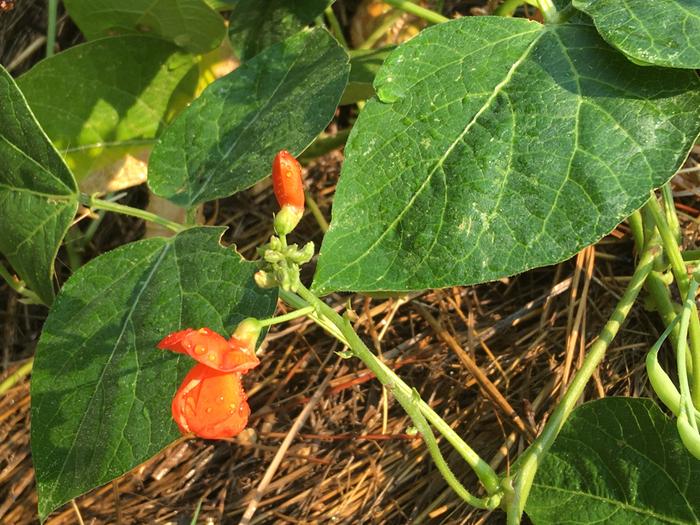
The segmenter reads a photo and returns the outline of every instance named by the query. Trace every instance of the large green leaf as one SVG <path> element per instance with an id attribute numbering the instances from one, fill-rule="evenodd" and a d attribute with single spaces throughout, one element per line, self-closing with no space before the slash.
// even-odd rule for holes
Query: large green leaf
<path id="1" fill-rule="evenodd" d="M 88 40 L 127 33 L 151 33 L 174 43 L 192 53 L 204 53 L 217 47 L 225 36 L 226 30 L 223 18 L 202 0 L 64 0 L 64 4 L 68 12 Z"/>
<path id="2" fill-rule="evenodd" d="M 634 60 L 643 63 L 670 67 L 695 69 L 700 67 L 700 0 L 573 0 L 573 5 L 592 17 L 596 27 L 605 40 L 622 51 Z"/>
<path id="3" fill-rule="evenodd" d="M 238 0 L 235 4 L 229 18 L 229 37 L 236 53 L 242 61 L 248 60 L 266 48 L 283 40 L 295 34 L 315 20 L 333 0 L 296 0 L 292 2 L 288 0 Z"/>
<path id="4" fill-rule="evenodd" d="M 154 193 L 183 206 L 191 206 L 209 200 L 227 196 L 246 188 L 269 175 L 273 156 L 282 148 L 298 155 L 326 127 L 333 115 L 347 81 L 349 67 L 347 54 L 325 29 L 305 31 L 267 49 L 229 74 L 212 83 L 163 133 L 151 155 L 149 169 L 149 184 Z"/>
<path id="5" fill-rule="evenodd" d="M 45 324 L 36 353 L 31 386 L 32 408 L 31 442 L 39 499 L 39 515 L 42 520 L 59 505 L 128 471 L 171 443 L 179 434 L 170 414 L 170 402 L 184 374 L 193 364 L 191 359 L 155 349 L 155 344 L 167 334 L 181 328 L 207 326 L 220 333 L 229 333 L 243 317 L 268 317 L 275 307 L 276 293 L 258 289 L 251 278 L 257 266 L 244 260 L 232 249 L 221 247 L 218 240 L 224 228 L 202 228 L 189 229 L 170 239 L 156 238 L 132 243 L 100 256 L 77 271 L 60 292 Z"/>
<path id="6" fill-rule="evenodd" d="M 575 410 L 538 470 L 525 510 L 535 525 L 596 524 L 619 525 L 685 524 L 694 525 L 700 522 L 700 463 L 685 450 L 674 423 L 666 418 L 654 402 L 647 399 L 609 398 L 584 404 Z"/>
<path id="7" fill-rule="evenodd" d="M 181 52 L 177 46 L 161 39 L 148 36 L 129 35 L 102 39 L 76 46 L 39 63 L 17 81 L 36 117 L 57 148 L 61 151 L 78 179 L 115 161 L 127 153 L 150 148 L 160 130 L 164 127 L 173 105 L 192 97 L 197 80 L 194 57 Z"/>
<path id="8" fill-rule="evenodd" d="M 28 106 L 24 97 L 10 75 L 0 66 L 0 251 L 12 265 L 14 269 L 33 291 L 48 305 L 52 302 L 54 294 L 52 282 L 54 260 L 63 238 L 77 210 L 78 198 L 76 183 L 69 169 L 42 130 Z"/>
<path id="9" fill-rule="evenodd" d="M 343 167 L 334 202 L 331 227 L 324 239 L 313 288 L 322 294 L 334 290 L 399 291 L 484 282 L 563 260 L 602 237 L 648 199 L 649 191 L 667 181 L 684 160 L 700 129 L 700 83 L 693 72 L 637 67 L 605 43 L 590 26 L 570 24 L 546 26 L 528 20 L 494 17 L 467 17 L 429 28 L 388 56 L 374 83 L 380 99 L 368 101 L 348 140 Z"/>

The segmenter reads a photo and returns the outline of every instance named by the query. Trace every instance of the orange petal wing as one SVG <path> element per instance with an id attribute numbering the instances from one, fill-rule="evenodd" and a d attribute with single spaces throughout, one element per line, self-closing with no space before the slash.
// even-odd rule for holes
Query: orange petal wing
<path id="1" fill-rule="evenodd" d="M 194 330 L 190 328 L 180 331 L 174 332 L 165 337 L 157 344 L 157 348 L 164 350 L 170 350 L 179 353 L 187 353 L 183 345 L 183 342 Z"/>
<path id="2" fill-rule="evenodd" d="M 175 395 L 171 403 L 172 416 L 183 435 L 192 432 L 186 415 L 194 412 L 201 387 L 202 381 L 206 376 L 205 371 L 206 367 L 202 365 L 197 365 L 189 371 Z"/>
<path id="3" fill-rule="evenodd" d="M 242 386 L 240 374 L 221 372 L 199 364 L 193 369 L 194 375 L 201 379 L 201 383 L 189 392 L 182 394 L 184 398 L 180 405 L 183 409 L 183 413 L 188 428 L 198 436 L 209 439 L 219 439 L 233 437 L 242 431 L 246 426 L 250 412 L 247 402 L 247 397 Z"/>

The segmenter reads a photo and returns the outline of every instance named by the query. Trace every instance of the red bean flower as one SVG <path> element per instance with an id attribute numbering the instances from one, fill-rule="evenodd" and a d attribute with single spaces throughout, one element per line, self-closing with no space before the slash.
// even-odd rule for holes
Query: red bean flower
<path id="1" fill-rule="evenodd" d="M 241 381 L 241 374 L 220 371 L 198 363 L 187 375 L 172 401 L 172 415 L 180 430 L 184 434 L 192 433 L 205 439 L 220 439 L 234 437 L 245 428 L 250 414 L 250 409 Z"/>
<path id="2" fill-rule="evenodd" d="M 241 323 L 229 341 L 209 328 L 187 329 L 172 333 L 158 343 L 158 348 L 189 355 L 198 362 L 185 378 L 172 401 L 172 416 L 183 434 L 193 433 L 200 437 L 208 439 L 222 439 L 234 437 L 245 428 L 250 412 L 246 394 L 243 388 L 241 380 L 242 375 L 260 363 L 254 352 L 255 346 L 259 332 L 257 321 L 251 319 Z"/>

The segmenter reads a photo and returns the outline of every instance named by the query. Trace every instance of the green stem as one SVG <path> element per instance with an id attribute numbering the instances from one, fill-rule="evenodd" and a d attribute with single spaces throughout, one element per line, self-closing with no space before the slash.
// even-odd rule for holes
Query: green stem
<path id="1" fill-rule="evenodd" d="M 526 3 L 525 0 L 505 0 L 494 10 L 493 14 L 496 16 L 504 16 L 509 17 L 513 16 L 518 7 Z"/>
<path id="2" fill-rule="evenodd" d="M 656 198 L 654 196 L 645 204 L 645 208 L 648 209 L 660 235 L 664 249 L 664 253 L 670 264 L 680 292 L 683 297 L 687 295 L 689 280 L 686 267 L 682 257 L 678 242 L 673 232 L 665 220 L 664 213 Z"/>
<path id="3" fill-rule="evenodd" d="M 161 225 L 177 233 L 184 231 L 187 227 L 159 216 L 159 215 L 143 210 L 100 199 L 90 195 L 80 194 L 80 203 L 91 209 L 99 209 L 118 213 L 139 218 L 151 222 Z"/>
<path id="4" fill-rule="evenodd" d="M 379 381 L 390 389 L 399 403 L 406 409 L 406 405 L 416 405 L 422 414 L 436 429 L 460 454 L 475 472 L 490 495 L 496 495 L 501 492 L 498 476 L 482 458 L 457 435 L 455 431 L 422 400 L 415 400 L 410 387 L 372 353 L 357 335 L 349 322 L 343 318 L 300 283 L 298 292 L 302 299 L 316 308 L 317 313 L 331 323 L 343 335 L 342 340 L 353 352 L 375 375 Z M 470 503 L 476 506 L 485 505 L 489 507 L 494 502 L 481 501 L 471 496 L 475 501 Z M 458 493 L 462 490 L 453 487 Z"/>
<path id="5" fill-rule="evenodd" d="M 323 215 L 317 203 L 309 192 L 305 190 L 305 201 L 308 208 L 311 213 L 314 217 L 319 227 L 323 233 L 327 232 L 329 228 L 329 224 Z"/>
<path id="6" fill-rule="evenodd" d="M 264 327 L 282 323 L 301 317 L 306 316 L 315 311 L 315 308 L 312 306 L 307 306 L 282 315 L 266 319 L 258 320 L 259 327 Z"/>
<path id="7" fill-rule="evenodd" d="M 314 306 L 314 310 L 308 315 L 314 322 L 325 330 L 332 336 L 348 347 L 350 345 L 338 328 L 325 318 L 317 313 Z M 297 309 L 305 308 L 309 306 L 309 304 L 297 295 L 291 292 L 279 289 L 279 297 L 287 304 Z"/>
<path id="8" fill-rule="evenodd" d="M 550 417 L 542 432 L 519 459 L 516 474 L 513 499 L 509 503 L 507 509 L 507 525 L 520 525 L 521 518 L 538 466 L 550 448 L 583 392 L 586 385 L 602 360 L 608 347 L 616 335 L 632 307 L 647 277 L 653 268 L 654 258 L 658 251 L 658 246 L 650 245 L 645 248 L 626 290 L 606 324 L 593 344 L 559 404 Z"/>
<path id="9" fill-rule="evenodd" d="M 47 39 L 46 42 L 46 57 L 50 57 L 54 55 L 54 50 L 56 41 L 57 21 L 58 0 L 49 0 L 48 5 Z"/>
<path id="10" fill-rule="evenodd" d="M 677 239 L 673 231 L 667 223 L 662 210 L 656 198 L 652 196 L 645 206 L 654 222 L 660 235 L 666 257 L 669 262 L 680 293 L 682 297 L 687 297 L 689 289 L 690 281 Z M 692 378 L 692 402 L 696 407 L 700 407 L 700 321 L 694 300 L 691 305 L 689 332 L 690 340 L 690 358 Z M 682 344 L 679 338 L 678 345 Z"/>
<path id="11" fill-rule="evenodd" d="M 697 424 L 695 420 L 690 385 L 686 366 L 688 347 L 688 332 L 691 315 L 695 301 L 695 296 L 699 283 L 693 279 L 689 286 L 688 294 L 681 315 L 677 355 L 677 367 L 681 398 L 681 411 L 685 410 L 692 428 L 697 431 Z"/>
<path id="12" fill-rule="evenodd" d="M 339 22 L 333 10 L 332 5 L 330 5 L 325 9 L 324 13 L 331 27 L 332 32 L 335 37 L 341 44 L 346 50 L 349 47 L 347 41 L 344 36 Z"/>
<path id="13" fill-rule="evenodd" d="M 450 19 L 436 12 L 423 7 L 408 0 L 384 0 L 386 3 L 404 11 L 419 17 L 431 23 L 437 24 L 449 21 Z"/>
<path id="14" fill-rule="evenodd" d="M 631 230 L 637 251 L 637 253 L 641 253 L 643 249 L 645 241 L 644 230 L 642 218 L 640 211 L 637 210 L 629 216 L 627 220 Z"/>
<path id="15" fill-rule="evenodd" d="M 400 10 L 397 10 L 390 14 L 366 39 L 358 48 L 362 50 L 369 50 L 382 38 L 403 14 Z"/>
<path id="16" fill-rule="evenodd" d="M 15 279 L 9 270 L 0 262 L 0 276 L 14 291 L 30 300 L 34 304 L 45 304 L 36 293 L 26 287 L 25 283 L 23 281 Z"/>
<path id="17" fill-rule="evenodd" d="M 666 220 L 672 233 L 679 244 L 682 238 L 681 229 L 677 213 L 676 212 L 672 190 L 669 182 L 662 186 L 661 190 L 664 203 L 664 208 Z"/>
<path id="18" fill-rule="evenodd" d="M 445 460 L 439 448 L 437 441 L 429 424 L 419 408 L 420 396 L 416 390 L 412 389 L 410 399 L 406 399 L 402 394 L 397 394 L 396 390 L 392 388 L 390 384 L 385 384 L 391 391 L 414 423 L 424 440 L 427 449 L 443 478 L 459 497 L 469 504 L 475 507 L 485 509 L 495 509 L 500 503 L 502 495 L 498 494 L 486 499 L 478 498 L 472 495 L 461 483 L 456 477 Z"/>
<path id="19" fill-rule="evenodd" d="M 537 0 L 537 2 L 539 9 L 542 13 L 543 17 L 547 23 L 554 24 L 559 22 L 559 14 L 552 0 Z"/>
<path id="20" fill-rule="evenodd" d="M 645 286 L 666 328 L 672 324 L 678 313 L 671 299 L 670 291 L 661 273 L 657 271 L 652 271 L 648 277 Z M 678 328 L 677 326 L 671 331 L 670 338 L 673 346 L 677 352 L 678 344 Z"/>
<path id="21" fill-rule="evenodd" d="M 11 374 L 4 380 L 0 384 L 0 395 L 2 395 L 15 386 L 17 383 L 31 372 L 33 365 L 33 357 L 24 364 L 19 367 L 16 371 Z"/>

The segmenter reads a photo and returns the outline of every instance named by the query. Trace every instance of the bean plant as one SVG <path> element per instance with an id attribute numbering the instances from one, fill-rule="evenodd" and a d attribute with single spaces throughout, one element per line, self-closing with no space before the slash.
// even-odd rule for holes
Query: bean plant
<path id="1" fill-rule="evenodd" d="M 466 504 L 483 509 L 501 509 L 509 525 L 520 524 L 525 512 L 533 523 L 700 523 L 700 324 L 696 304 L 696 252 L 685 250 L 669 184 L 700 134 L 700 0 L 551 0 L 503 1 L 491 16 L 448 17 L 408 0 L 386 1 L 424 20 L 428 27 L 398 47 L 349 50 L 329 0 L 160 0 L 64 0 L 63 5 L 87 41 L 56 54 L 50 32 L 47 57 L 16 79 L 0 67 L 0 251 L 5 259 L 1 275 L 28 302 L 49 306 L 31 370 L 31 441 L 41 521 L 64 503 L 133 469 L 187 433 L 213 439 L 233 436 L 245 426 L 249 410 L 239 376 L 270 356 L 253 353 L 262 328 L 303 316 L 318 324 L 344 346 L 343 357 L 360 359 L 404 409 L 446 482 Z M 634 236 L 636 265 L 625 291 L 542 430 L 506 472 L 497 472 L 424 399 L 362 341 L 347 315 L 341 315 L 322 298 L 333 292 L 400 293 L 488 282 L 565 260 L 601 239 L 626 219 Z M 647 298 L 667 329 L 646 356 L 647 377 L 659 400 L 610 398 L 575 406 L 640 294 Z M 275 161 L 275 190 L 282 208 L 271 223 L 274 233 L 251 261 L 220 241 L 227 227 L 198 225 L 197 212 L 203 205 L 247 189 L 270 176 L 273 157 Z M 173 234 L 124 244 L 79 266 L 57 291 L 53 262 L 78 213 L 120 213 L 156 223 Z M 332 219 L 317 254 L 313 244 L 291 242 L 304 202 L 295 156 L 307 160 L 345 141 L 344 160 L 333 202 Z M 119 196 L 93 181 L 122 162 L 147 159 L 147 188 L 183 211 L 181 221 L 117 202 Z M 324 132 L 340 104 L 358 106 L 350 134 L 328 139 Z M 229 45 L 241 64 L 215 81 L 210 66 Z M 214 404 L 220 392 L 238 419 L 191 404 L 194 394 Z M 313 281 L 301 282 L 299 269 L 314 260 Z M 442 453 L 448 444 L 462 459 L 448 463 Z M 475 472 L 479 486 L 464 487 L 467 471 Z M 288 306 L 288 314 L 272 317 L 278 300 Z M 662 367 L 659 353 L 672 355 L 674 367 Z"/>

